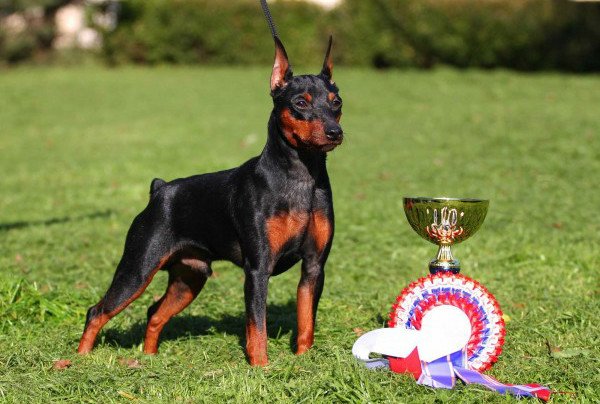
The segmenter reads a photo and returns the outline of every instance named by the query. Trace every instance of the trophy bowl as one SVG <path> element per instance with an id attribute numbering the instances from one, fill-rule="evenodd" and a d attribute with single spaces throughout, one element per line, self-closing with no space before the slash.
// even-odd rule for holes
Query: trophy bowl
<path id="1" fill-rule="evenodd" d="M 459 243 L 473 235 L 481 226 L 486 216 L 490 200 L 477 199 L 414 197 L 404 197 L 404 210 L 408 221 L 412 228 L 423 238 L 439 246 L 437 257 L 430 262 L 429 267 L 431 273 L 449 271 L 455 273 L 460 272 L 460 262 L 452 256 L 451 245 Z"/>

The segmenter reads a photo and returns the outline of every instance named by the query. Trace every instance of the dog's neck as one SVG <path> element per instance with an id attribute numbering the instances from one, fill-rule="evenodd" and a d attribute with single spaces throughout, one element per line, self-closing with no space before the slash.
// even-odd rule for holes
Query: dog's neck
<path id="1" fill-rule="evenodd" d="M 326 165 L 326 153 L 318 151 L 294 149 L 285 139 L 279 124 L 275 110 L 271 114 L 268 125 L 268 135 L 267 142 L 260 157 L 260 164 L 266 169 L 279 172 L 289 180 L 293 181 L 295 180 L 304 182 L 308 181 L 317 182 L 325 177 Z"/>

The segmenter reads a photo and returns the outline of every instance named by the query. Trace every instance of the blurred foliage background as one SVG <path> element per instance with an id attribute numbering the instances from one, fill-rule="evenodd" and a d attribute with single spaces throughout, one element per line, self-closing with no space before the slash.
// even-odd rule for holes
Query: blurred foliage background
<path id="1" fill-rule="evenodd" d="M 325 45 L 327 35 L 334 34 L 337 43 L 336 62 L 344 64 L 382 68 L 393 67 L 410 67 L 429 68 L 438 64 L 486 68 L 502 67 L 523 70 L 600 71 L 600 3 L 559 0 L 345 0 L 332 10 L 302 1 L 277 0 L 269 2 L 284 43 L 293 50 L 293 61 L 297 64 L 313 64 Z M 90 0 L 76 2 L 85 6 L 89 23 L 101 36 L 101 43 L 91 54 L 109 64 L 264 64 L 272 62 L 272 48 L 271 39 L 258 0 L 137 0 L 117 1 Z M 57 50 L 53 44 L 56 39 L 55 14 L 59 8 L 74 2 L 64 0 L 1 0 L 0 5 L 0 64 L 9 65 L 25 62 L 50 63 L 72 59 L 73 51 Z M 93 17 L 97 13 L 104 13 L 112 5 L 116 24 L 98 24 Z M 17 29 L 9 23 L 16 14 L 24 18 L 25 26 Z"/>

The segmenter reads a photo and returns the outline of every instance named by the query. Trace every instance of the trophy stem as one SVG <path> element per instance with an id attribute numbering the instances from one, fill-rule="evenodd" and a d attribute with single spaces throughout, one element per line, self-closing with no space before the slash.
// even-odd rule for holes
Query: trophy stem
<path id="1" fill-rule="evenodd" d="M 443 244 L 439 246 L 437 257 L 430 262 L 429 267 L 430 273 L 434 274 L 438 272 L 446 272 L 448 271 L 456 274 L 460 272 L 460 264 L 459 260 L 455 259 L 452 254 L 451 250 L 451 246 L 448 244 Z"/>

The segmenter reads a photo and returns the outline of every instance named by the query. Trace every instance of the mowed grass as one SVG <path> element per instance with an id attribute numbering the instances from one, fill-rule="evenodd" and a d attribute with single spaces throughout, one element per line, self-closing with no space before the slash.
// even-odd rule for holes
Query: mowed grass
<path id="1" fill-rule="evenodd" d="M 409 229 L 402 208 L 402 195 L 490 198 L 488 218 L 476 236 L 454 249 L 463 264 L 463 273 L 480 281 L 496 296 L 509 320 L 503 354 L 489 373 L 502 381 L 516 383 L 539 382 L 566 394 L 556 395 L 553 402 L 599 402 L 600 394 L 599 270 L 600 266 L 600 76 L 527 75 L 500 71 L 489 72 L 444 70 L 375 72 L 337 68 L 335 75 L 345 102 L 342 122 L 347 135 L 346 143 L 331 154 L 328 161 L 336 213 L 336 236 L 326 270 L 326 283 L 318 314 L 315 348 L 299 358 L 291 351 L 295 334 L 295 291 L 300 271 L 296 267 L 270 281 L 268 323 L 270 365 L 263 369 L 250 368 L 244 358 L 243 272 L 229 263 L 215 263 L 215 274 L 197 300 L 165 328 L 158 356 L 144 356 L 141 351 L 147 308 L 165 290 L 166 274 L 158 274 L 146 293 L 105 327 L 92 354 L 80 357 L 75 353 L 87 308 L 99 300 L 112 278 L 131 219 L 146 205 L 150 180 L 155 177 L 169 179 L 236 166 L 262 150 L 271 103 L 267 90 L 269 67 L 246 69 L 227 68 L 24 69 L 2 72 L 0 80 L 0 399 L 9 402 L 205 402 L 454 402 L 513 401 L 478 386 L 459 386 L 451 392 L 420 387 L 408 376 L 364 369 L 354 361 L 350 350 L 359 333 L 384 326 L 393 300 L 408 283 L 427 274 L 427 263 L 436 249 Z M 73 365 L 63 370 L 52 369 L 55 359 L 70 359 Z"/>

